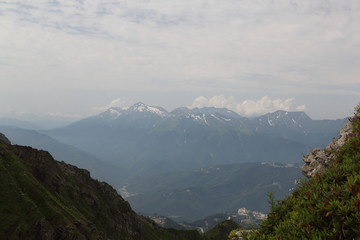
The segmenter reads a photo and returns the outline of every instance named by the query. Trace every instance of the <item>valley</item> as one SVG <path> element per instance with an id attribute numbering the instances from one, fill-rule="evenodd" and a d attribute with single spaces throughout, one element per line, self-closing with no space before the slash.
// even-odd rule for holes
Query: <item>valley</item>
<path id="1" fill-rule="evenodd" d="M 269 210 L 266 195 L 271 190 L 276 198 L 280 199 L 289 194 L 296 185 L 296 181 L 302 177 L 299 168 L 301 156 L 316 147 L 322 147 L 335 137 L 346 119 L 332 120 L 312 120 L 303 112 L 293 112 L 279 111 L 254 118 L 245 118 L 230 110 L 215 108 L 205 108 L 197 109 L 179 108 L 169 112 L 160 107 L 150 106 L 140 102 L 127 109 L 111 108 L 100 114 L 80 120 L 64 127 L 39 131 L 23 129 L 16 126 L 0 125 L 0 131 L 6 134 L 13 143 L 30 146 L 49 151 L 55 158 L 89 170 L 93 177 L 109 182 L 132 205 L 135 210 L 145 215 L 159 214 L 172 217 L 177 221 L 194 221 L 214 214 L 237 211 L 240 207 L 265 213 Z"/>

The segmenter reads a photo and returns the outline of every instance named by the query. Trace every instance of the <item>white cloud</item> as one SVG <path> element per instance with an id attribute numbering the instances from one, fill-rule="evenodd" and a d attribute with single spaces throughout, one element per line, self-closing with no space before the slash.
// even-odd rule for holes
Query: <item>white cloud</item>
<path id="1" fill-rule="evenodd" d="M 98 107 L 94 107 L 94 110 L 97 111 L 104 111 L 112 107 L 121 108 L 125 109 L 128 108 L 128 104 L 129 104 L 128 100 L 119 98 L 112 100 L 109 104 L 104 106 Z"/>
<path id="2" fill-rule="evenodd" d="M 208 98 L 201 96 L 195 99 L 190 107 L 190 108 L 212 107 L 222 108 L 226 108 L 234 111 L 238 113 L 243 116 L 250 117 L 261 115 L 267 113 L 273 112 L 278 110 L 291 111 L 303 111 L 306 109 L 305 105 L 298 106 L 296 107 L 292 107 L 294 98 L 282 99 L 272 99 L 267 96 L 265 96 L 258 100 L 246 100 L 242 102 L 237 101 L 235 97 L 231 96 L 226 98 L 224 95 L 217 95 L 210 98 Z"/>
<path id="3" fill-rule="evenodd" d="M 79 118 L 82 116 L 78 115 L 70 114 L 58 112 L 51 112 L 47 114 L 49 115 L 48 116 L 52 117 L 67 118 L 71 118 L 76 119 L 74 118 Z"/>
<path id="4" fill-rule="evenodd" d="M 194 88 L 200 89 L 208 81 L 215 81 L 213 88 L 217 88 L 224 81 L 228 83 L 229 88 L 239 88 L 245 86 L 276 89 L 272 86 L 288 83 L 285 90 L 306 92 L 312 84 L 320 84 L 333 85 L 341 79 L 342 83 L 357 83 L 360 72 L 357 62 L 360 52 L 358 45 L 360 41 L 359 25 L 360 5 L 358 0 L 348 1 L 327 1 L 317 0 L 291 1 L 249 0 L 241 1 L 235 0 L 217 1 L 201 0 L 167 1 L 163 0 L 115 1 L 62 1 L 52 4 L 45 0 L 32 1 L 6 1 L 0 4 L 4 11 L 0 17 L 0 51 L 4 57 L 0 58 L 13 68 L 10 72 L 4 71 L 4 79 L 14 76 L 13 72 L 21 67 L 26 69 L 16 75 L 22 81 L 27 76 L 31 75 L 43 82 L 47 79 L 57 79 L 57 85 L 84 86 L 87 82 L 88 87 L 140 89 L 148 89 L 154 85 L 154 81 L 166 79 L 175 89 L 184 88 L 184 81 L 191 81 Z M 105 84 L 98 84 L 100 78 Z"/>
<path id="5" fill-rule="evenodd" d="M 306 106 L 305 105 L 301 105 L 296 107 L 296 111 L 305 111 L 306 110 Z"/>
<path id="6" fill-rule="evenodd" d="M 340 100 L 351 94 L 354 98 L 360 94 L 359 69 L 360 49 L 360 0 L 339 1 L 335 0 L 225 0 L 221 1 L 201 0 L 168 1 L 164 0 L 88 0 L 74 1 L 24 0 L 0 0 L 0 61 L 1 97 L 13 90 L 31 92 L 36 96 L 40 92 L 55 93 L 69 91 L 121 91 L 137 93 L 140 99 L 143 92 L 194 92 L 193 96 L 219 92 L 231 95 L 245 91 L 250 95 L 266 92 L 273 96 L 279 96 L 285 92 L 291 96 L 312 95 L 339 95 Z M 0 103 L 0 108 L 7 108 L 11 101 L 7 98 Z M 99 97 L 98 102 L 104 102 L 106 97 Z M 84 105 L 91 101 L 83 97 Z M 68 106 L 64 106 L 59 112 L 65 112 Z M 327 101 L 324 96 L 321 101 Z"/>

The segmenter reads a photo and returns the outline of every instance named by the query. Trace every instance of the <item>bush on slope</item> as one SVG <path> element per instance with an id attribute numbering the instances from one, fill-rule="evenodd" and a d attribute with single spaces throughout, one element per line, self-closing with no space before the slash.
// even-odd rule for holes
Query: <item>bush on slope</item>
<path id="1" fill-rule="evenodd" d="M 337 153 L 328 170 L 321 174 L 301 183 L 299 187 L 285 200 L 275 202 L 274 200 L 270 198 L 271 210 L 267 220 L 264 221 L 259 229 L 243 235 L 243 239 L 360 239 L 360 132 L 360 106 L 357 106 L 354 118 L 350 119 L 353 129 L 351 135 L 341 149 Z"/>

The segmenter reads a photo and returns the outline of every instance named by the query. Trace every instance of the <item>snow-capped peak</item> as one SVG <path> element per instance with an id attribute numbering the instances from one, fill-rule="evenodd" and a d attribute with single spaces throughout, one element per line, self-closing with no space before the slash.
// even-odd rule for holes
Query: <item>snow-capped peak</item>
<path id="1" fill-rule="evenodd" d="M 259 117 L 257 119 L 260 125 L 264 125 L 266 122 L 268 126 L 274 127 L 273 126 L 287 125 L 290 126 L 295 126 L 301 128 L 303 128 L 303 123 L 305 123 L 311 120 L 304 112 L 295 112 L 281 111 L 277 111 L 273 113 L 269 113 Z"/>
<path id="2" fill-rule="evenodd" d="M 129 112 L 135 112 L 152 113 L 158 115 L 164 117 L 162 116 L 167 116 L 168 114 L 166 110 L 160 107 L 149 106 L 141 102 L 135 104 L 127 110 L 131 111 Z"/>

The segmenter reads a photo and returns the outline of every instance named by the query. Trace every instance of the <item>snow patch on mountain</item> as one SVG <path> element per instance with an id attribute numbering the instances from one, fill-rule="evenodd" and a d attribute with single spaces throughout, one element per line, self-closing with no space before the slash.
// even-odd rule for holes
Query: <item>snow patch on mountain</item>
<path id="1" fill-rule="evenodd" d="M 122 116 L 122 113 L 118 111 L 118 110 L 114 108 L 110 108 L 109 111 L 110 116 L 114 118 L 116 118 L 120 116 L 121 114 Z"/>
<path id="2" fill-rule="evenodd" d="M 270 126 L 274 126 L 276 124 L 270 119 L 268 119 L 268 123 Z"/>
<path id="3" fill-rule="evenodd" d="M 168 116 L 168 113 L 163 109 L 159 107 L 149 106 L 143 103 L 140 102 L 136 104 L 129 108 L 129 111 L 132 112 L 150 113 L 152 113 L 162 117 Z"/>
<path id="4" fill-rule="evenodd" d="M 114 107 L 109 108 L 107 111 L 106 111 L 100 114 L 100 118 L 110 118 L 111 120 L 115 120 L 123 114 L 123 109 Z"/>

